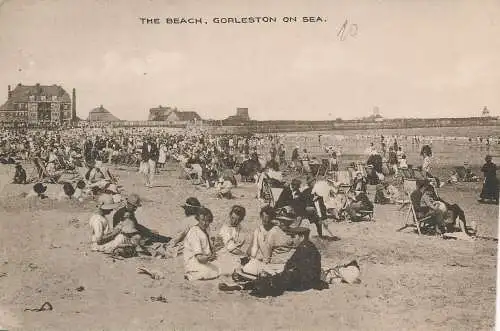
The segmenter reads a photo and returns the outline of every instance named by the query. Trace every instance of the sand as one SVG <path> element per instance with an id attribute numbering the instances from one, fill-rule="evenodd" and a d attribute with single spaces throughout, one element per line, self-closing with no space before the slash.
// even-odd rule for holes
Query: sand
<path id="1" fill-rule="evenodd" d="M 18 193 L 29 190 L 29 186 L 5 184 L 0 196 L 0 329 L 47 330 L 454 330 L 490 330 L 494 327 L 497 242 L 489 239 L 463 240 L 444 240 L 428 236 L 419 236 L 409 229 L 399 233 L 395 231 L 404 223 L 404 211 L 400 212 L 395 205 L 376 206 L 374 222 L 348 223 L 331 223 L 329 228 L 337 238 L 333 240 L 319 240 L 312 226 L 312 239 L 321 251 L 324 266 L 332 266 L 349 257 L 359 258 L 362 283 L 356 285 L 338 284 L 322 291 L 313 290 L 300 293 L 287 293 L 280 297 L 259 299 L 244 293 L 224 293 L 217 290 L 219 281 L 189 282 L 183 279 L 182 256 L 174 259 L 136 258 L 125 260 L 115 260 L 89 250 L 90 231 L 87 220 L 95 205 L 91 202 L 81 205 L 50 203 L 30 205 L 18 197 Z M 173 235 L 179 229 L 183 211 L 179 206 L 188 196 L 195 196 L 212 209 L 216 219 L 211 230 L 214 234 L 227 219 L 227 214 L 232 204 L 240 204 L 247 208 L 247 216 L 244 222 L 245 231 L 250 232 L 258 223 L 259 205 L 254 198 L 256 188 L 251 184 L 243 184 L 234 190 L 237 200 L 216 200 L 213 191 L 193 186 L 179 177 L 178 166 L 171 163 L 156 179 L 154 189 L 145 188 L 137 172 L 116 170 L 126 191 L 138 193 L 144 199 L 144 205 L 137 213 L 141 223 L 166 235 Z M 450 201 L 457 201 L 464 209 L 469 221 L 477 221 L 479 236 L 497 237 L 498 206 L 478 204 L 476 200 L 481 187 L 480 183 L 461 183 L 440 189 L 440 195 Z M 138 265 L 164 272 L 166 279 L 154 280 L 136 272 Z M 23 311 L 27 308 L 38 308 L 47 300 L 55 309 L 42 312 Z M 9 170 L 0 165 L 3 183 Z M 166 302 L 151 301 L 151 297 L 166 297 Z M 58 188 L 50 184 L 49 193 L 55 193 Z"/>

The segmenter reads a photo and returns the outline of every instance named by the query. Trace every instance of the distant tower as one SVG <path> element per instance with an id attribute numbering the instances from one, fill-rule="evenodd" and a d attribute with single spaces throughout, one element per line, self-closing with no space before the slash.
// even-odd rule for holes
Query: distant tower
<path id="1" fill-rule="evenodd" d="M 76 113 L 76 90 L 77 89 L 73 88 L 72 93 L 72 111 L 71 120 L 74 124 L 75 123 L 77 118 Z"/>
<path id="2" fill-rule="evenodd" d="M 236 111 L 236 116 L 241 119 L 246 120 L 250 120 L 248 109 L 249 108 L 237 108 Z"/>
<path id="3" fill-rule="evenodd" d="M 8 98 L 9 100 L 12 96 L 11 86 L 9 84 L 8 86 Z"/>
<path id="4" fill-rule="evenodd" d="M 482 116 L 484 117 L 488 117 L 490 116 L 490 112 L 486 106 L 485 105 L 482 111 Z"/>
<path id="5" fill-rule="evenodd" d="M 379 107 L 375 106 L 373 109 L 373 117 L 380 117 L 380 111 Z"/>

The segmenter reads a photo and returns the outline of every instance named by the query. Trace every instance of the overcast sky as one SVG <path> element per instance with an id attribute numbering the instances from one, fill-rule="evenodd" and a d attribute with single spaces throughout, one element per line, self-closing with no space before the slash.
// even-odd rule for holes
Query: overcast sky
<path id="1" fill-rule="evenodd" d="M 446 117 L 477 116 L 486 104 L 494 115 L 500 115 L 500 0 L 442 0 L 290 1 L 155 0 L 151 1 L 107 0 L 0 0 L 0 104 L 7 98 L 7 84 L 61 84 L 70 94 L 73 87 L 77 89 L 77 114 L 85 119 L 91 109 L 101 104 L 122 120 L 145 120 L 150 107 L 161 105 L 196 111 L 204 118 L 221 119 L 234 113 L 237 107 L 248 107 L 252 118 L 260 120 L 273 119 L 347 119 L 370 115 L 376 105 L 384 117 Z M 245 17 L 249 16 L 276 16 L 279 22 L 282 16 L 298 16 L 296 24 L 212 24 L 212 17 Z M 142 25 L 138 17 L 203 17 L 209 23 L 198 25 Z M 346 19 L 357 26 L 358 33 L 340 40 L 337 33 Z M 328 20 L 323 23 L 300 23 L 301 16 L 320 16 Z"/>

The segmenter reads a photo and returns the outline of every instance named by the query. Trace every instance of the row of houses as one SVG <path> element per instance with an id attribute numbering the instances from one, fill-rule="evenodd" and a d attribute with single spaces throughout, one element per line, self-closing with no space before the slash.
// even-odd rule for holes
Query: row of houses
<path id="1" fill-rule="evenodd" d="M 9 84 L 8 89 L 7 100 L 0 108 L 0 123 L 4 126 L 67 126 L 74 125 L 78 122 L 99 123 L 103 123 L 120 122 L 120 119 L 102 105 L 90 110 L 87 120 L 82 120 L 76 116 L 76 89 L 72 89 L 72 96 L 59 85 L 45 85 L 37 84 L 30 86 L 19 83 L 13 90 Z M 202 120 L 198 113 L 191 111 L 181 111 L 176 108 L 161 106 L 149 109 L 148 121 L 160 121 L 167 124 L 180 125 L 196 122 Z"/>

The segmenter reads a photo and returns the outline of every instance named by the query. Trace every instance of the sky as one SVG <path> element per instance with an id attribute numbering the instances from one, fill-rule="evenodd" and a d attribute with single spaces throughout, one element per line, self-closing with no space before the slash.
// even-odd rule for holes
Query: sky
<path id="1" fill-rule="evenodd" d="M 253 120 L 309 120 L 352 119 L 370 115 L 376 106 L 386 118 L 417 117 L 457 117 L 478 116 L 485 105 L 496 116 L 500 115 L 500 2 L 496 0 L 361 0 L 357 1 L 271 0 L 210 1 L 194 0 L 0 0 L 0 103 L 7 99 L 7 85 L 59 84 L 70 93 L 73 87 L 77 92 L 77 114 L 85 119 L 92 108 L 101 105 L 123 120 L 146 120 L 150 108 L 160 105 L 198 112 L 203 118 L 222 119 L 235 113 L 237 107 L 247 107 Z M 213 24 L 213 17 L 247 17 L 252 16 L 275 16 L 279 22 L 254 24 Z M 208 24 L 164 24 L 166 17 L 202 17 Z M 162 24 L 142 24 L 139 17 L 160 18 Z M 325 22 L 303 23 L 302 16 L 321 17 Z M 281 22 L 283 16 L 297 17 L 297 23 Z M 337 34 L 347 19 L 344 39 Z"/>

